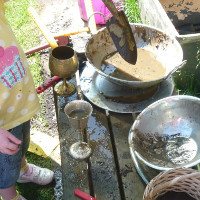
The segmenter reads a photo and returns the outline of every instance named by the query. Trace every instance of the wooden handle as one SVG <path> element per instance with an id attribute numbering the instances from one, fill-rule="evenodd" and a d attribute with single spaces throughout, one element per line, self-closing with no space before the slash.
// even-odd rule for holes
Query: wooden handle
<path id="1" fill-rule="evenodd" d="M 74 192 L 75 195 L 84 200 L 97 200 L 97 199 L 82 191 L 78 189 L 75 189 Z"/>
<path id="2" fill-rule="evenodd" d="M 119 17 L 119 13 L 118 15 L 119 12 L 115 6 L 112 0 L 102 0 L 103 2 L 114 17 L 118 20 L 120 20 Z"/>
<path id="3" fill-rule="evenodd" d="M 87 15 L 87 18 L 88 20 L 91 15 L 90 22 L 89 21 L 87 22 L 91 24 L 90 25 L 89 27 L 92 34 L 95 34 L 97 31 L 96 23 L 94 15 L 92 16 L 91 16 L 93 13 L 94 12 L 93 9 L 92 1 L 90 0 L 84 0 L 85 4 L 86 11 Z"/>
<path id="4" fill-rule="evenodd" d="M 87 28 L 82 28 L 84 29 L 75 30 L 72 32 L 66 32 L 68 33 L 65 32 L 54 35 L 54 39 L 55 38 L 62 36 L 67 36 L 65 37 L 69 36 L 79 34 L 77 33 L 89 32 L 89 29 Z"/>
<path id="5" fill-rule="evenodd" d="M 54 76 L 44 82 L 43 84 L 39 86 L 36 90 L 37 94 L 39 94 L 43 92 L 55 83 L 59 81 L 61 78 L 57 77 L 58 76 Z"/>
<path id="6" fill-rule="evenodd" d="M 44 36 L 50 45 L 51 48 L 53 49 L 57 47 L 58 47 L 58 45 L 56 41 L 49 31 L 48 30 L 46 26 L 42 23 L 40 17 L 39 19 L 39 15 L 36 12 L 34 8 L 30 7 L 28 10 L 28 12 L 31 17 L 41 31 Z"/>

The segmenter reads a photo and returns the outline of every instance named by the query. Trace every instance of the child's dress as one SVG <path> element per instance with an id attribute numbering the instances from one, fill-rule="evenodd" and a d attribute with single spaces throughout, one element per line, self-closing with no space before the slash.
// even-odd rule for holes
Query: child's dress
<path id="1" fill-rule="evenodd" d="M 3 0 L 0 0 L 0 127 L 7 130 L 15 127 L 29 120 L 40 110 L 40 106 L 38 98 L 36 92 L 34 84 L 30 71 L 26 57 L 11 29 L 6 20 L 4 13 Z"/>

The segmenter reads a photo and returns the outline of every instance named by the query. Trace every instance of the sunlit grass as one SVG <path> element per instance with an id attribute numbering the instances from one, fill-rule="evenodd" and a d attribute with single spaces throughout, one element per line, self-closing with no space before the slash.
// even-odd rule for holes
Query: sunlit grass
<path id="1" fill-rule="evenodd" d="M 129 21 L 129 22 L 134 23 L 141 23 L 142 21 L 141 22 L 140 12 L 138 4 L 138 1 L 136 0 L 125 0 L 124 3 L 124 5 L 125 13 Z"/>
<path id="2" fill-rule="evenodd" d="M 24 184 L 17 184 L 16 187 L 22 196 L 26 197 L 26 199 L 31 200 L 53 200 L 54 198 L 54 192 L 53 188 L 55 183 L 52 183 L 46 186 L 42 186 L 32 183 L 28 183 Z M 52 168 L 52 160 L 49 158 L 44 158 L 35 154 L 28 152 L 26 156 L 27 156 L 27 160 L 29 163 L 33 163 L 38 166 L 50 169 Z"/>

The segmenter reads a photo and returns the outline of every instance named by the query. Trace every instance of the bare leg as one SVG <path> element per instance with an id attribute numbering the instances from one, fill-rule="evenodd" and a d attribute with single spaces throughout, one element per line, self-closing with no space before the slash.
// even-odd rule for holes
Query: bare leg
<path id="1" fill-rule="evenodd" d="M 3 198 L 3 199 L 7 200 L 14 199 L 12 198 L 16 197 L 17 194 L 15 186 L 16 185 L 12 186 L 8 188 L 4 189 L 0 189 L 0 194 Z M 25 156 L 22 158 L 21 169 L 25 168 L 27 164 L 26 161 Z"/>
<path id="2" fill-rule="evenodd" d="M 22 159 L 21 168 L 22 169 L 26 167 L 27 163 L 25 157 L 25 155 Z"/>
<path id="3" fill-rule="evenodd" d="M 15 186 L 15 185 L 8 188 L 4 189 L 0 189 L 0 195 L 4 198 L 2 199 L 9 200 L 10 200 L 17 196 L 17 194 Z"/>

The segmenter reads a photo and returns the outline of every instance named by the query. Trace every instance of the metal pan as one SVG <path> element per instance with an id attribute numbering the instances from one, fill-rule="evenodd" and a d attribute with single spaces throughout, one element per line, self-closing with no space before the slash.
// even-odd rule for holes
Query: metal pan
<path id="1" fill-rule="evenodd" d="M 200 102 L 199 98 L 187 95 L 175 95 L 158 100 L 153 103 L 147 107 L 138 115 L 131 128 L 129 134 L 128 140 L 131 151 L 134 151 L 136 158 L 149 167 L 158 170 L 163 171 L 168 170 L 173 168 L 177 168 L 184 167 L 184 168 L 193 167 L 200 163 L 200 136 L 199 132 L 200 128 L 200 120 L 199 116 Z"/>
<path id="2" fill-rule="evenodd" d="M 158 61 L 160 61 L 166 69 L 166 74 L 162 77 L 154 80 L 148 81 L 136 81 L 121 79 L 109 75 L 103 72 L 101 69 L 102 62 L 105 57 L 117 51 L 117 50 L 107 29 L 108 28 L 103 28 L 99 30 L 96 34 L 92 35 L 91 39 L 88 42 L 86 46 L 86 56 L 88 61 L 87 64 L 93 66 L 97 72 L 104 76 L 107 79 L 117 84 L 129 87 L 138 88 L 143 88 L 152 86 L 157 84 L 165 80 L 173 73 L 178 69 L 179 69 L 185 65 L 186 61 L 183 61 L 183 51 L 178 41 L 172 36 L 168 35 L 159 29 L 147 25 L 135 23 L 131 23 L 130 25 L 136 41 L 137 48 L 143 48 L 150 51 L 156 55 Z"/>

